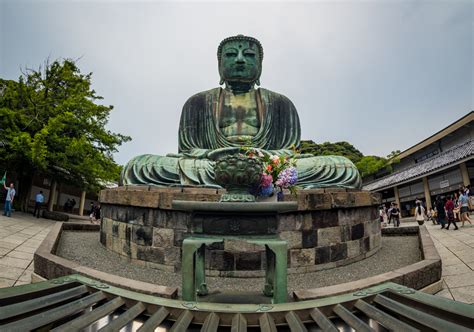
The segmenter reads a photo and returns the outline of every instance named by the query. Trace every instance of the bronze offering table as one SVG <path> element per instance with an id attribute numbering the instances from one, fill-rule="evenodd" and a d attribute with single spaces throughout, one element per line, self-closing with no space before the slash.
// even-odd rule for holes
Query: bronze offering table
<path id="1" fill-rule="evenodd" d="M 173 201 L 172 208 L 193 211 L 193 236 L 185 239 L 182 248 L 182 298 L 186 301 L 196 301 L 198 296 L 208 295 L 208 291 L 205 279 L 205 247 L 218 243 L 224 244 L 224 240 L 238 240 L 265 248 L 265 283 L 263 291 L 266 296 L 272 297 L 272 303 L 283 303 L 287 301 L 287 241 L 280 239 L 276 233 L 277 227 L 277 212 L 296 210 L 298 206 L 297 202 L 267 203 L 238 203 L 177 201 Z"/>

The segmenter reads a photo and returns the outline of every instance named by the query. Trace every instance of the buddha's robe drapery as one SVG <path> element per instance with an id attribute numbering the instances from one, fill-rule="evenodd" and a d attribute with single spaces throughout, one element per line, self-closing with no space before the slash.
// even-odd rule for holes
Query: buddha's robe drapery
<path id="1" fill-rule="evenodd" d="M 214 165 L 219 156 L 234 152 L 243 145 L 236 142 L 232 142 L 226 139 L 219 129 L 219 113 L 222 103 L 222 87 L 195 94 L 184 104 L 179 127 L 179 153 L 165 156 L 149 155 L 142 155 L 134 158 L 123 168 L 121 180 L 122 184 L 145 184 L 163 186 L 190 186 L 219 187 L 214 180 Z M 273 154 L 279 154 L 292 155 L 292 147 L 298 147 L 300 143 L 300 124 L 296 109 L 291 101 L 283 95 L 264 89 L 258 89 L 256 94 L 261 126 L 257 134 L 246 144 Z M 337 187 L 352 188 L 360 188 L 361 182 L 359 174 L 353 163 L 346 158 L 338 156 L 319 156 L 299 155 L 297 160 L 298 180 L 297 185 L 303 188 Z"/>

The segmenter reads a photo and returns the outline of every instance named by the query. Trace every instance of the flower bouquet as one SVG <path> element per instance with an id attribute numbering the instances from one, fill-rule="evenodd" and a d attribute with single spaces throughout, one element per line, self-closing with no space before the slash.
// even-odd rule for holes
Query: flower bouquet
<path id="1" fill-rule="evenodd" d="M 296 183 L 298 178 L 296 166 L 296 159 L 294 155 L 291 157 L 283 155 L 273 155 L 262 153 L 260 150 L 251 148 L 246 151 L 246 155 L 250 158 L 259 159 L 263 166 L 260 182 L 257 187 L 253 188 L 252 193 L 253 194 L 258 197 L 270 197 L 276 193 L 279 201 L 283 200 L 283 189 L 287 189 L 292 193 L 296 193 Z"/>

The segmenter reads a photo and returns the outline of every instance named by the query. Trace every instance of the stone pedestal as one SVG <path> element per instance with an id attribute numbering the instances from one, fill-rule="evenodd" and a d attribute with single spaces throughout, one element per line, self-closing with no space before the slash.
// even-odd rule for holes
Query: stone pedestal
<path id="1" fill-rule="evenodd" d="M 212 189 L 182 188 L 160 188 L 144 186 L 131 186 L 102 190 L 100 197 L 102 212 L 100 242 L 109 249 L 129 258 L 132 262 L 170 271 L 179 271 L 181 264 L 181 247 L 183 239 L 196 234 L 208 233 L 232 235 L 233 231 L 237 235 L 246 227 L 261 233 L 275 234 L 288 243 L 288 273 L 302 273 L 331 268 L 355 262 L 375 253 L 381 246 L 381 233 L 377 207 L 380 203 L 380 196 L 369 192 L 339 189 L 320 189 L 299 191 L 297 196 L 286 196 L 285 201 L 293 202 L 293 211 L 269 211 L 257 213 L 242 210 L 234 211 L 184 211 L 182 206 L 173 206 L 173 201 L 218 202 L 223 191 Z M 241 277 L 264 276 L 265 256 L 264 248 L 237 240 L 230 239 L 206 249 L 206 266 L 208 275 L 215 275 Z"/>

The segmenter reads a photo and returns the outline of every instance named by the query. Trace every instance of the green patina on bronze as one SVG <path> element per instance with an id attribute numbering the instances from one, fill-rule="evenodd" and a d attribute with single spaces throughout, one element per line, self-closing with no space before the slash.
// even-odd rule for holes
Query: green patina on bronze
<path id="1" fill-rule="evenodd" d="M 141 184 L 163 186 L 199 186 L 221 188 L 215 179 L 215 162 L 223 157 L 240 152 L 243 145 L 261 149 L 263 153 L 293 156 L 292 147 L 299 147 L 301 132 L 299 119 L 295 106 L 287 97 L 272 91 L 254 87 L 259 85 L 262 69 L 263 49 L 259 41 L 251 37 L 239 35 L 224 39 L 218 47 L 218 58 L 220 81 L 224 86 L 201 92 L 188 99 L 182 110 L 179 131 L 179 153 L 165 156 L 143 155 L 133 158 L 123 169 L 121 180 L 123 185 Z M 297 156 L 298 184 L 302 189 L 329 187 L 360 188 L 361 184 L 360 176 L 357 169 L 349 159 L 339 156 L 316 156 L 303 154 Z"/>
<path id="2" fill-rule="evenodd" d="M 226 193 L 222 195 L 221 202 L 254 202 L 256 197 L 249 193 L 249 191 L 252 187 L 256 187 L 260 182 L 262 174 L 263 165 L 258 159 L 248 158 L 242 155 L 229 155 L 217 160 L 215 167 L 215 177 L 216 183 L 220 185 L 226 189 Z"/>

